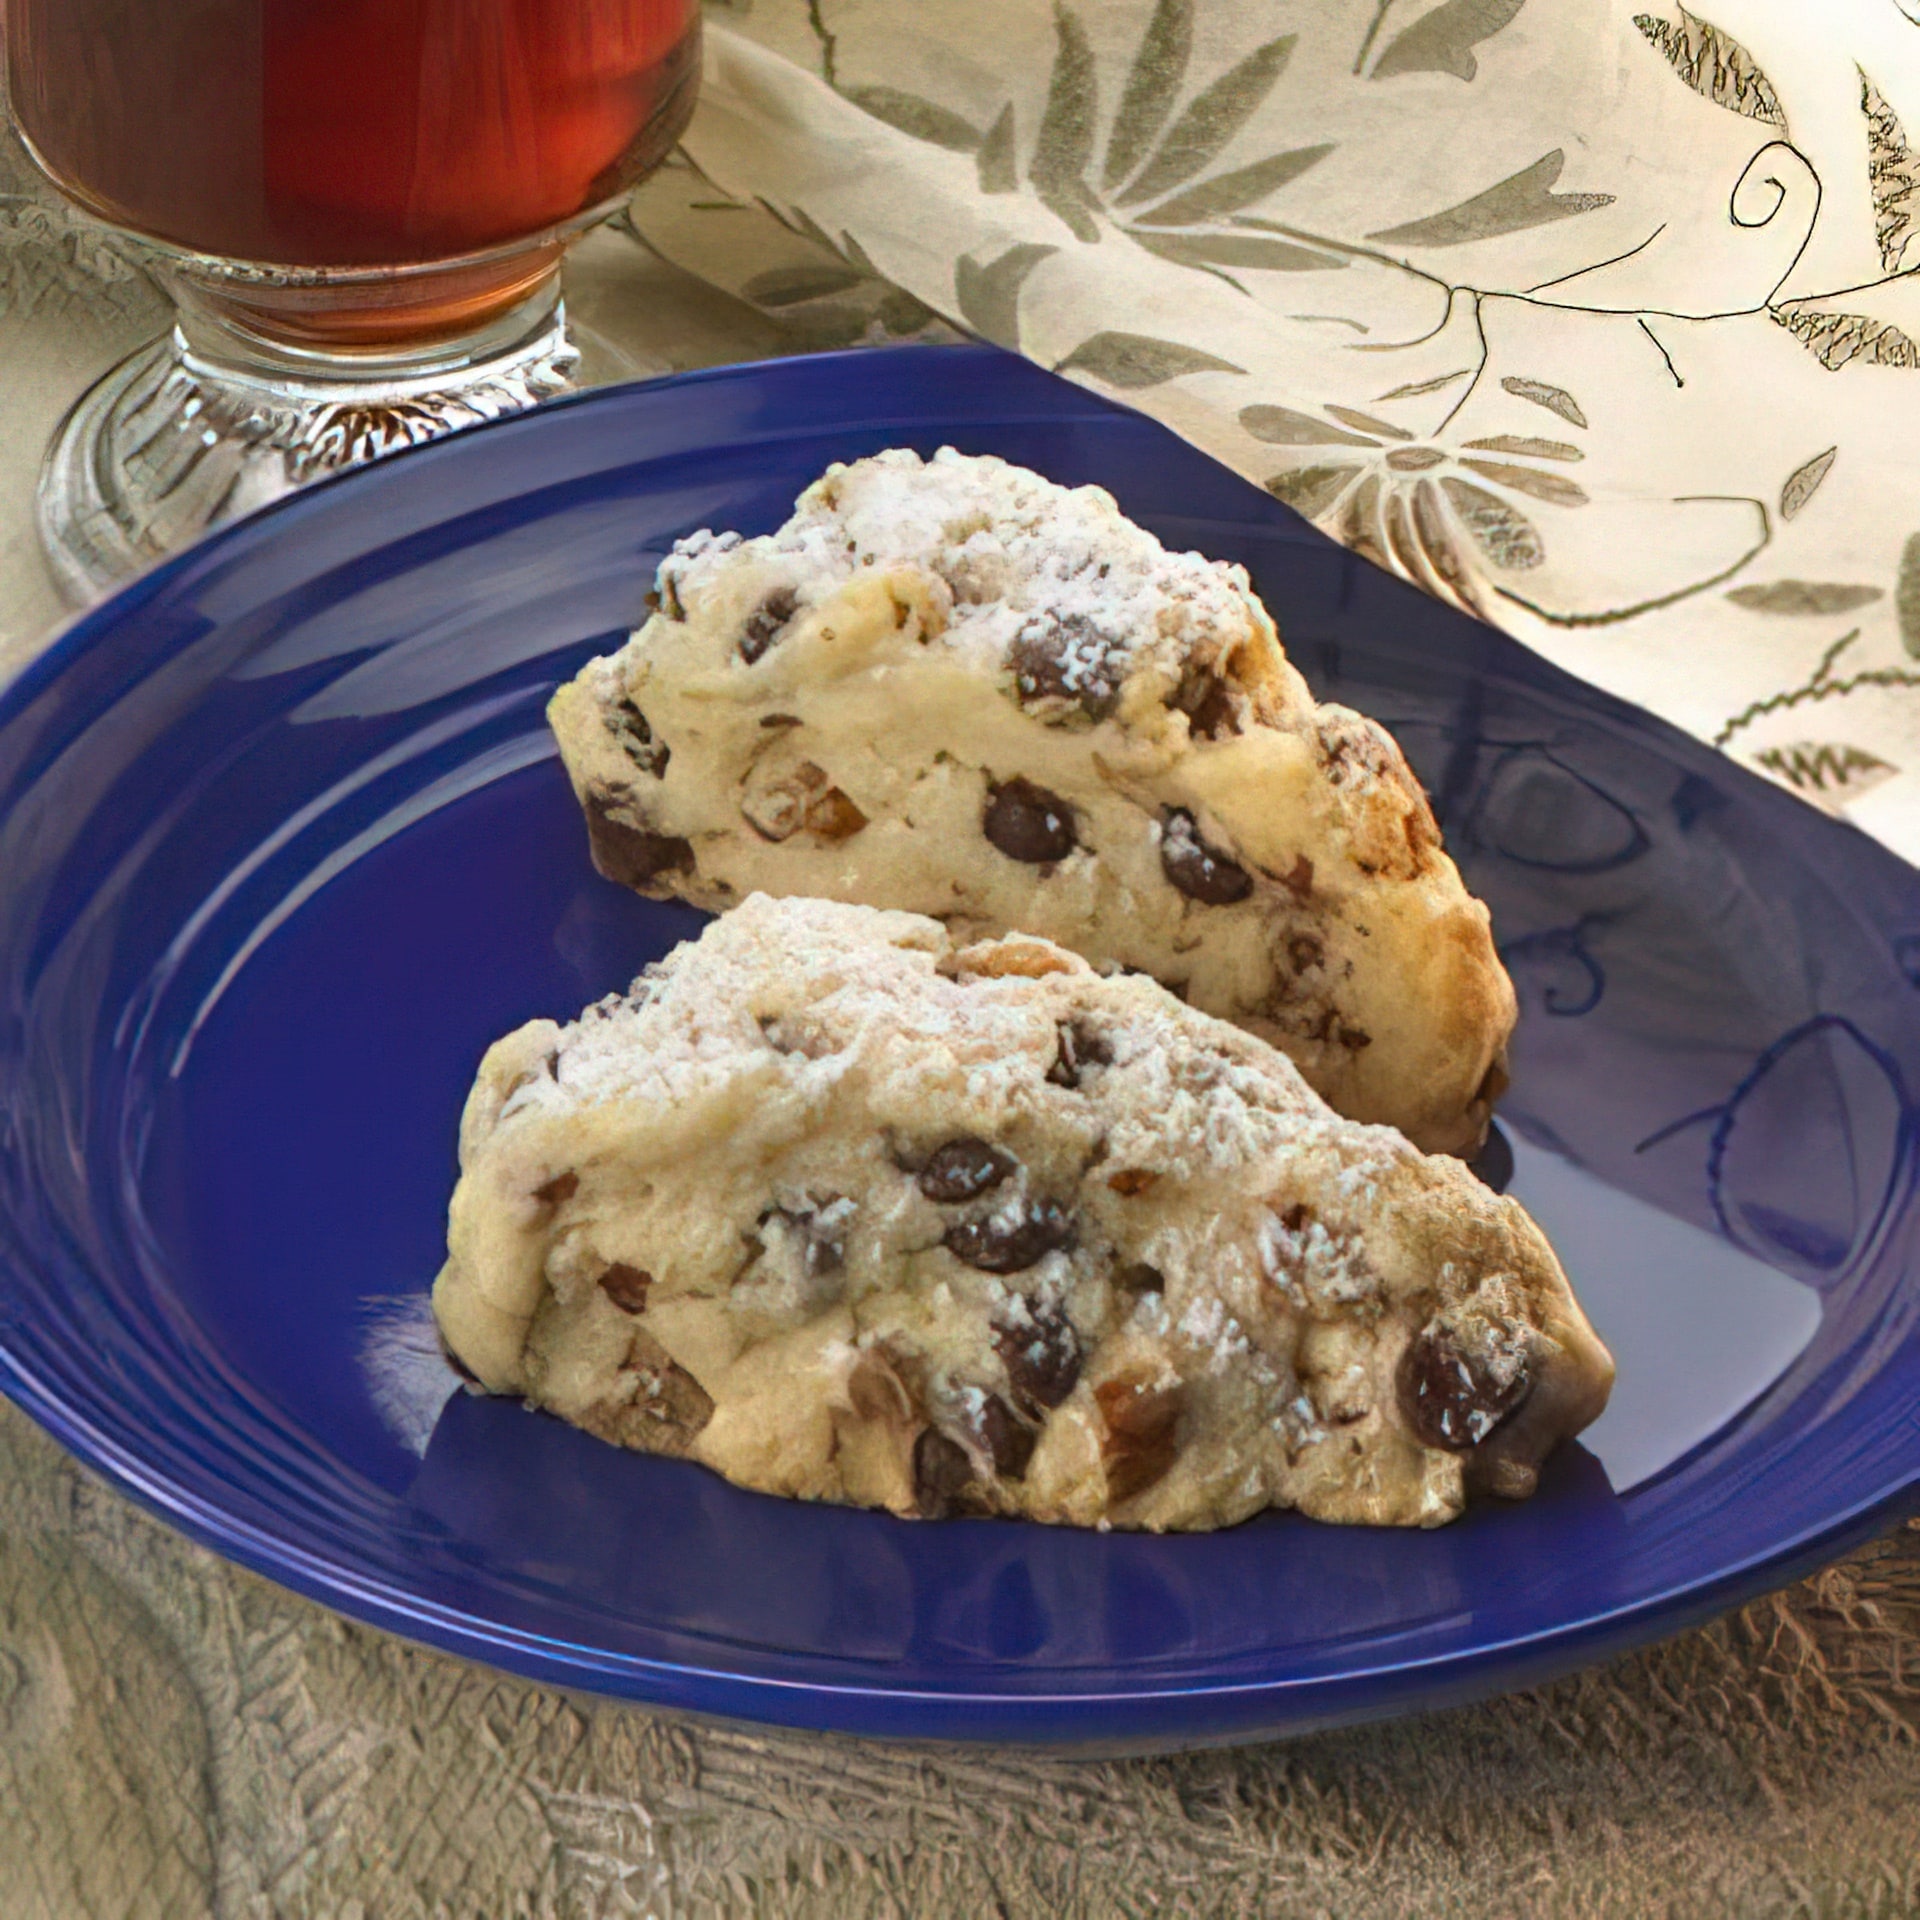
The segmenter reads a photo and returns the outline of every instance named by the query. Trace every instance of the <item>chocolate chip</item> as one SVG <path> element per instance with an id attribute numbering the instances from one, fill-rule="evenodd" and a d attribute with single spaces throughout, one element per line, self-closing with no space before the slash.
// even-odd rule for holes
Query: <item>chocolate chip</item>
<path id="1" fill-rule="evenodd" d="M 1157 1376 L 1130 1372 L 1102 1382 L 1093 1392 L 1107 1430 L 1102 1447 L 1109 1499 L 1116 1504 L 1133 1498 L 1158 1482 L 1171 1469 L 1177 1454 L 1177 1428 L 1185 1397 L 1182 1383 Z"/>
<path id="2" fill-rule="evenodd" d="M 1037 1417 L 1045 1410 L 1059 1406 L 1070 1396 L 1079 1377 L 1082 1354 L 1079 1336 L 1061 1306 L 1049 1301 L 1026 1302 L 1026 1313 L 1017 1321 L 1008 1316 L 995 1322 L 995 1347 L 1004 1364 L 1017 1402 Z"/>
<path id="3" fill-rule="evenodd" d="M 1083 615 L 1043 615 L 1022 631 L 1008 650 L 1008 663 L 1013 672 L 1016 692 L 1022 704 L 1049 699 L 1073 700 L 1090 719 L 1099 720 L 1111 712 L 1117 700 L 1119 679 L 1124 671 L 1124 659 L 1110 637 Z"/>
<path id="4" fill-rule="evenodd" d="M 958 1259 L 980 1270 L 1005 1275 L 1030 1268 L 1049 1252 L 1071 1246 L 1076 1234 L 1072 1215 L 1056 1201 L 1038 1198 L 978 1219 L 956 1222 L 945 1231 L 944 1244 Z"/>
<path id="5" fill-rule="evenodd" d="M 1483 1337 L 1468 1344 L 1443 1316 L 1435 1318 L 1409 1344 L 1400 1360 L 1396 1383 L 1401 1410 L 1415 1434 L 1425 1445 L 1456 1452 L 1469 1452 L 1522 1403 L 1531 1385 L 1524 1331 L 1503 1322 L 1484 1322 Z"/>
<path id="6" fill-rule="evenodd" d="M 1514 1175 L 1515 1161 L 1511 1145 L 1500 1126 L 1489 1124 L 1485 1139 L 1480 1148 L 1467 1163 L 1470 1172 L 1497 1195 L 1505 1192 Z"/>
<path id="7" fill-rule="evenodd" d="M 617 744 L 642 773 L 655 778 L 663 776 L 671 757 L 670 750 L 665 743 L 655 739 L 649 721 L 630 698 L 622 698 L 611 710 L 608 717 L 610 729 Z"/>
<path id="8" fill-rule="evenodd" d="M 1233 696 L 1226 681 L 1207 669 L 1193 669 L 1184 677 L 1172 701 L 1175 708 L 1188 716 L 1190 736 L 1209 740 L 1238 734 L 1239 729 Z"/>
<path id="9" fill-rule="evenodd" d="M 1494 1060 L 1489 1066 L 1473 1097 L 1475 1103 L 1484 1103 L 1490 1107 L 1501 1098 L 1510 1084 L 1510 1077 L 1503 1057 Z"/>
<path id="10" fill-rule="evenodd" d="M 1372 1044 L 1372 1036 L 1360 1029 L 1341 1024 L 1338 1029 L 1336 1038 L 1342 1046 L 1353 1052 L 1361 1051 Z"/>
<path id="11" fill-rule="evenodd" d="M 1104 1036 L 1080 1021 L 1059 1023 L 1056 1059 L 1045 1077 L 1049 1083 L 1069 1089 L 1080 1087 L 1083 1070 L 1091 1067 L 1111 1065 L 1112 1059 L 1111 1047 Z"/>
<path id="12" fill-rule="evenodd" d="M 639 1315 L 645 1311 L 648 1293 L 653 1282 L 651 1274 L 626 1263 L 614 1263 L 606 1268 L 598 1277 L 598 1285 L 612 1303 L 626 1314 Z"/>
<path id="13" fill-rule="evenodd" d="M 764 729 L 776 730 L 796 727 L 803 724 L 798 716 L 781 713 L 772 713 L 761 717 L 759 725 Z"/>
<path id="14" fill-rule="evenodd" d="M 1139 1168 L 1121 1169 L 1108 1177 L 1107 1184 L 1111 1190 L 1125 1197 L 1134 1197 L 1147 1191 L 1157 1182 L 1159 1175 L 1151 1170 Z"/>
<path id="15" fill-rule="evenodd" d="M 1296 1202 L 1288 1207 L 1280 1216 L 1281 1224 L 1290 1232 L 1296 1234 L 1301 1232 L 1311 1217 L 1310 1210 L 1305 1203 Z"/>
<path id="16" fill-rule="evenodd" d="M 1163 825 L 1160 847 L 1161 864 L 1169 882 L 1184 895 L 1203 904 L 1228 905 L 1246 898 L 1253 884 L 1247 871 L 1224 854 L 1207 846 L 1198 836 L 1191 815 L 1182 809 L 1171 809 Z"/>
<path id="17" fill-rule="evenodd" d="M 992 788 L 983 819 L 983 832 L 990 843 L 1007 857 L 1030 865 L 1061 861 L 1078 845 L 1072 808 L 1053 793 L 1020 777 Z"/>
<path id="18" fill-rule="evenodd" d="M 579 1186 L 579 1177 L 577 1172 L 569 1170 L 556 1175 L 534 1191 L 534 1198 L 540 1203 L 556 1207 L 573 1197 Z"/>
<path id="19" fill-rule="evenodd" d="M 1113 1285 L 1122 1292 L 1135 1296 L 1151 1293 L 1158 1294 L 1164 1292 L 1164 1279 L 1159 1270 L 1143 1262 L 1123 1264 L 1112 1275 Z"/>
<path id="20" fill-rule="evenodd" d="M 973 1464 L 962 1444 L 930 1426 L 918 1436 L 913 1449 L 913 1472 L 916 1503 L 922 1518 L 946 1518 L 973 1481 Z"/>
<path id="21" fill-rule="evenodd" d="M 798 599 L 793 589 L 782 587 L 769 592 L 745 622 L 739 643 L 740 656 L 749 664 L 756 662 L 769 650 L 798 609 Z"/>
<path id="22" fill-rule="evenodd" d="M 684 622 L 686 618 L 684 605 L 679 595 L 677 577 L 662 567 L 657 574 L 657 588 L 655 594 L 649 596 L 650 603 L 656 606 L 672 622 Z"/>
<path id="23" fill-rule="evenodd" d="M 997 1474 L 1009 1480 L 1023 1479 L 1037 1442 L 1037 1432 L 997 1394 L 983 1393 L 978 1408 L 968 1407 L 962 1411 L 961 1423 L 979 1448 L 990 1458 Z"/>
<path id="24" fill-rule="evenodd" d="M 590 849 L 595 867 L 604 877 L 636 890 L 647 891 L 663 874 L 691 869 L 695 861 L 689 840 L 641 829 L 615 816 L 613 795 L 597 790 L 589 790 L 585 809 L 589 833 Z"/>
<path id="25" fill-rule="evenodd" d="M 1325 963 L 1325 946 L 1318 936 L 1306 933 L 1297 933 L 1290 936 L 1287 943 L 1288 957 L 1296 973 L 1323 967 Z"/>
<path id="26" fill-rule="evenodd" d="M 1017 1164 L 1010 1155 L 975 1136 L 959 1136 L 940 1145 L 917 1174 L 919 1189 L 932 1201 L 950 1205 L 975 1198 L 1001 1183 Z"/>

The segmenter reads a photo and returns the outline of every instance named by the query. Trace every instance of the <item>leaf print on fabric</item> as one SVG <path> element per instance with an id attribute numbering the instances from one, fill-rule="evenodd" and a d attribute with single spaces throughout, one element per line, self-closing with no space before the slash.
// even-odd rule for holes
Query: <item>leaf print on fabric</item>
<path id="1" fill-rule="evenodd" d="M 1878 586 L 1787 579 L 1731 589 L 1725 597 L 1733 604 L 1750 611 L 1782 615 L 1832 615 L 1846 612 L 1883 598 L 1883 590 Z"/>
<path id="2" fill-rule="evenodd" d="M 1056 0 L 1054 15 L 1057 44 L 1047 101 L 1027 177 L 1041 200 L 1084 242 L 1097 242 L 1101 234 L 1090 209 L 1097 204 L 1084 176 L 1092 155 L 1097 103 L 1094 58 L 1084 27 L 1070 8 Z"/>
<path id="3" fill-rule="evenodd" d="M 1317 252 L 1288 241 L 1252 233 L 1171 233 L 1135 228 L 1129 230 L 1132 238 L 1151 253 L 1188 265 L 1227 267 L 1286 272 L 1322 271 L 1346 268 L 1346 258 Z"/>
<path id="4" fill-rule="evenodd" d="M 1187 374 L 1210 371 L 1244 374 L 1246 369 L 1202 350 L 1150 336 L 1111 330 L 1094 333 L 1056 366 L 1055 371 L 1081 370 L 1092 374 L 1106 384 L 1125 391 L 1147 388 Z"/>
<path id="5" fill-rule="evenodd" d="M 835 258 L 843 258 L 842 250 L 804 207 L 795 206 L 782 211 L 764 198 L 759 203 L 765 211 L 791 231 L 807 239 L 829 256 Z"/>
<path id="6" fill-rule="evenodd" d="M 922 97 L 883 85 L 864 85 L 841 88 L 842 96 L 874 117 L 914 137 L 949 150 L 973 152 L 982 144 L 981 132 L 961 116 Z"/>
<path id="7" fill-rule="evenodd" d="M 1565 166 L 1564 150 L 1557 147 L 1529 166 L 1467 200 L 1426 218 L 1369 234 L 1368 239 L 1390 244 L 1438 247 L 1454 246 L 1529 228 L 1612 204 L 1614 195 L 1588 192 L 1555 194 L 1550 191 Z"/>
<path id="8" fill-rule="evenodd" d="M 1504 376 L 1500 382 L 1502 389 L 1512 395 L 1548 409 L 1578 428 L 1586 429 L 1590 423 L 1572 395 L 1563 389 L 1538 380 L 1517 376 Z"/>
<path id="9" fill-rule="evenodd" d="M 874 316 L 866 307 L 847 301 L 828 301 L 793 309 L 782 315 L 782 350 L 790 352 L 830 351 L 856 346 L 867 340 Z"/>
<path id="10" fill-rule="evenodd" d="M 1192 100 L 1178 118 L 1140 173 L 1117 198 L 1116 205 L 1134 205 L 1154 198 L 1187 181 L 1208 165 L 1261 106 L 1286 65 L 1298 36 L 1285 35 L 1258 48 Z"/>
<path id="11" fill-rule="evenodd" d="M 1326 407 L 1326 412 L 1345 425 L 1363 433 L 1374 434 L 1393 441 L 1410 441 L 1414 436 L 1406 429 L 1351 408 L 1330 403 Z"/>
<path id="12" fill-rule="evenodd" d="M 756 205 L 773 223 L 818 252 L 818 257 L 764 269 L 739 285 L 738 294 L 776 321 L 782 332 L 782 352 L 807 352 L 921 336 L 958 338 L 957 331 L 925 304 L 884 277 L 854 234 L 843 230 L 837 241 L 802 207 L 780 207 L 762 198 Z M 747 202 L 720 202 L 718 209 L 745 214 L 753 210 Z"/>
<path id="13" fill-rule="evenodd" d="M 1462 368 L 1452 372 L 1421 381 L 1403 384 L 1374 397 L 1380 403 L 1396 399 L 1418 397 L 1439 391 L 1458 380 L 1469 377 L 1473 372 L 1473 368 Z"/>
<path id="14" fill-rule="evenodd" d="M 1427 590 L 1481 618 L 1491 619 L 1490 595 L 1484 590 L 1478 572 L 1453 536 L 1453 523 L 1439 489 L 1431 479 L 1417 481 L 1412 498 L 1410 518 L 1426 570 L 1416 576 Z"/>
<path id="15" fill-rule="evenodd" d="M 838 251 L 863 275 L 870 278 L 880 278 L 879 270 L 862 245 L 852 233 L 843 229 L 840 235 Z"/>
<path id="16" fill-rule="evenodd" d="M 1136 216 L 1138 223 L 1159 226 L 1196 225 L 1240 210 L 1261 200 L 1310 169 L 1334 149 L 1331 142 L 1278 153 L 1246 167 L 1217 176 Z"/>
<path id="17" fill-rule="evenodd" d="M 1772 84 L 1744 47 L 1714 26 L 1680 6 L 1678 24 L 1650 13 L 1634 15 L 1634 24 L 1646 40 L 1663 55 L 1678 76 L 1702 96 L 1727 109 L 1785 130 L 1788 122 Z"/>
<path id="18" fill-rule="evenodd" d="M 1575 483 L 1561 475 L 1506 463 L 1464 456 L 1460 463 L 1484 478 L 1556 505 L 1574 507 L 1588 504 L 1589 496 Z"/>
<path id="19" fill-rule="evenodd" d="M 1363 469 L 1354 465 L 1321 464 L 1287 470 L 1269 477 L 1263 483 L 1265 490 L 1306 518 L 1313 518 L 1330 506 Z"/>
<path id="20" fill-rule="evenodd" d="M 1920 672 L 1898 667 L 1870 669 L 1838 679 L 1833 677 L 1833 669 L 1842 654 L 1858 639 L 1861 631 L 1857 626 L 1827 648 L 1807 681 L 1800 686 L 1757 700 L 1727 721 L 1711 740 L 1715 747 L 1725 748 L 1738 733 L 1771 714 L 1845 697 L 1866 688 L 1920 688 Z"/>
<path id="21" fill-rule="evenodd" d="M 741 293 L 748 300 L 760 306 L 777 309 L 844 292 L 859 284 L 863 276 L 850 268 L 824 263 L 818 266 L 805 265 L 772 269 L 756 275 L 742 286 Z"/>
<path id="22" fill-rule="evenodd" d="M 1568 443 L 1526 436 L 1496 435 L 1466 442 L 1465 446 L 1471 450 L 1530 456 L 1568 462 L 1577 462 L 1585 459 L 1582 450 Z"/>
<path id="23" fill-rule="evenodd" d="M 955 298 L 962 316 L 983 338 L 1017 352 L 1019 344 L 1018 296 L 1025 279 L 1043 261 L 1059 251 L 1056 247 L 1035 243 L 1021 243 L 1009 248 L 986 266 L 979 265 L 969 255 L 957 260 L 955 271 Z"/>
<path id="24" fill-rule="evenodd" d="M 1837 456 L 1837 445 L 1811 458 L 1794 471 L 1783 485 L 1779 503 L 1782 519 L 1792 520 L 1806 505 L 1825 479 Z"/>
<path id="25" fill-rule="evenodd" d="M 1395 4 L 1395 0 L 1376 0 L 1375 11 L 1362 38 L 1350 72 L 1357 77 L 1362 73 L 1368 56 L 1384 24 L 1387 15 Z"/>
<path id="26" fill-rule="evenodd" d="M 1373 80 L 1414 72 L 1445 72 L 1470 83 L 1479 69 L 1472 47 L 1500 32 L 1520 12 L 1526 0 L 1448 0 L 1399 33 L 1386 48 L 1368 76 Z"/>
<path id="27" fill-rule="evenodd" d="M 1134 58 L 1109 139 L 1102 171 L 1103 185 L 1112 190 L 1133 171 L 1170 116 L 1186 73 L 1191 50 L 1193 14 L 1192 0 L 1158 0 Z"/>
<path id="28" fill-rule="evenodd" d="M 1000 194 L 1017 190 L 1018 184 L 1015 144 L 1015 122 L 1013 105 L 1009 102 L 1003 109 L 981 144 L 977 157 L 977 171 L 982 194 Z"/>
<path id="29" fill-rule="evenodd" d="M 1828 812 L 1838 815 L 1845 805 L 1900 771 L 1881 757 L 1859 747 L 1843 743 L 1802 741 L 1766 747 L 1751 755 L 1754 764 Z"/>
<path id="30" fill-rule="evenodd" d="M 1897 327 L 1862 315 L 1829 313 L 1807 304 L 1789 302 L 1770 309 L 1770 317 L 1804 345 L 1828 371 L 1838 371 L 1852 363 L 1906 367 L 1920 366 L 1920 346 Z"/>
<path id="31" fill-rule="evenodd" d="M 1884 269 L 1891 275 L 1902 271 L 1920 219 L 1920 151 L 1908 145 L 1902 124 L 1869 76 L 1861 70 L 1862 108 L 1869 127 L 1869 184 L 1875 212 L 1876 238 Z"/>
<path id="32" fill-rule="evenodd" d="M 1920 658 L 1920 532 L 1908 537 L 1903 550 L 1895 586 L 1895 605 L 1899 631 L 1904 649 L 1911 656 Z"/>
<path id="33" fill-rule="evenodd" d="M 1330 401 L 1318 415 L 1272 404 L 1248 407 L 1239 415 L 1243 428 L 1269 445 L 1304 447 L 1349 446 L 1367 449 L 1365 456 L 1312 460 L 1263 478 L 1265 490 L 1309 516 L 1343 544 L 1480 618 L 1496 619 L 1502 597 L 1532 607 L 1487 571 L 1524 572 L 1544 564 L 1547 544 L 1525 503 L 1534 498 L 1561 510 L 1589 506 L 1589 494 L 1556 467 L 1584 458 L 1580 449 L 1564 442 L 1517 435 L 1489 437 L 1455 446 L 1420 441 L 1394 422 Z M 1551 621 L 1583 625 L 1613 622 L 1646 609 L 1639 604 L 1588 617 L 1531 608 Z M 1729 579 L 1766 544 L 1763 530 L 1760 545 L 1734 557 L 1732 566 L 1708 580 L 1690 583 L 1683 592 L 1700 591 Z M 1506 460 L 1479 457 L 1491 451 L 1507 454 Z"/>
<path id="34" fill-rule="evenodd" d="M 1256 439 L 1268 444 L 1301 446 L 1334 444 L 1371 447 L 1380 445 L 1377 440 L 1342 429 L 1316 417 L 1277 405 L 1257 404 L 1241 408 L 1238 418 L 1243 428 Z"/>
<path id="35" fill-rule="evenodd" d="M 1536 528 L 1524 515 L 1491 491 L 1447 475 L 1438 482 L 1451 505 L 1490 563 L 1504 570 L 1526 570 L 1539 567 L 1545 559 L 1544 545 Z"/>

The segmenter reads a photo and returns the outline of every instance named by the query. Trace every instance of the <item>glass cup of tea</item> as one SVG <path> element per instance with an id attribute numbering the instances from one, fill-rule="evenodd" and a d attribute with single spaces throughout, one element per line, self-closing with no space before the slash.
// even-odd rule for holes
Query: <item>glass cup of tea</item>
<path id="1" fill-rule="evenodd" d="M 44 547 L 69 598 L 88 600 L 214 525 L 322 474 L 554 395 L 574 384 L 579 355 L 566 330 L 558 267 L 569 239 L 611 211 L 668 152 L 692 114 L 699 59 L 699 0 L 2 0 L 7 89 L 16 126 L 38 166 L 72 202 L 135 239 L 177 304 L 172 332 L 121 363 L 79 401 L 58 430 L 42 471 L 38 511 Z"/>

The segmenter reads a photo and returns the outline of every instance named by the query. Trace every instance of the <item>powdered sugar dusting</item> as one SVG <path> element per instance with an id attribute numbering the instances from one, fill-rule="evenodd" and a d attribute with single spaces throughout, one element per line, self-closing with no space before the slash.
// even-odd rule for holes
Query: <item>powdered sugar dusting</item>
<path id="1" fill-rule="evenodd" d="M 942 970 L 947 937 L 936 921 L 818 900 L 755 895 L 640 978 L 626 995 L 609 995 L 556 1035 L 548 1070 L 526 1076 L 502 1109 L 502 1123 L 625 1098 L 679 1105 L 713 1092 L 744 1071 L 822 1089 L 860 1058 L 871 1068 L 890 1049 L 909 1068 L 921 1054 L 958 1072 L 971 1102 L 1016 1105 L 1053 1062 L 1057 1025 L 1090 1001 L 1106 1014 L 1107 1044 L 1133 1092 L 1109 1142 L 1116 1163 L 1160 1166 L 1177 1177 L 1230 1173 L 1278 1150 L 1324 1152 L 1343 1179 L 1375 1178 L 1411 1150 L 1392 1132 L 1342 1122 L 1308 1089 L 1290 1062 L 1135 975 L 1103 979 L 1084 961 L 1049 947 L 1060 969 L 1044 978 L 950 978 Z"/>
<path id="2" fill-rule="evenodd" d="M 953 608 L 944 643 L 1021 661 L 1044 649 L 1049 668 L 1027 692 L 1100 700 L 1150 657 L 1175 672 L 1196 647 L 1248 629 L 1253 601 L 1245 569 L 1190 552 L 1174 553 L 1123 516 L 1111 496 L 1099 487 L 1065 488 L 994 456 L 969 456 L 944 447 L 929 462 L 902 448 L 831 468 L 800 497 L 793 517 L 776 533 L 747 541 L 703 530 L 682 540 L 658 570 L 661 600 L 697 598 L 726 568 L 746 562 L 792 560 L 794 577 L 815 597 L 868 568 L 919 567 L 945 584 Z"/>

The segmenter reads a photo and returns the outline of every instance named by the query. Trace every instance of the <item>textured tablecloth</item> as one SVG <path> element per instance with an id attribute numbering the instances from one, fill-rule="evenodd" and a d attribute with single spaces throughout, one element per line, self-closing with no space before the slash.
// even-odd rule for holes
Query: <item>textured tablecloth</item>
<path id="1" fill-rule="evenodd" d="M 0 1920 L 597 1920 L 636 1915 L 1370 1916 L 1860 1916 L 1920 1913 L 1920 1533 L 1903 1528 L 1820 1576 L 1669 1644 L 1534 1692 L 1444 1714 L 1258 1748 L 1146 1761 L 1087 1763 L 1001 1751 L 933 1751 L 710 1727 L 571 1698 L 483 1671 L 344 1622 L 186 1545 L 74 1465 L 20 1415 L 0 1404 Z M 676 166 L 642 193 L 636 223 L 672 255 L 699 221 L 735 221 L 731 271 L 695 279 L 613 227 L 590 237 L 570 264 L 569 299 L 603 369 L 659 369 L 942 331 L 928 304 L 861 267 L 822 280 L 817 241 Z M 161 325 L 164 307 L 135 268 L 64 215 L 0 153 L 0 672 L 32 655 L 60 615 L 30 531 L 33 471 L 57 415 L 84 383 Z M 1451 0 L 1493 18 L 1511 0 Z"/>
<path id="2" fill-rule="evenodd" d="M 1572 671 L 1651 709 L 1913 857 L 1920 856 L 1920 507 L 1912 481 L 1920 421 L 1920 0 L 1713 0 L 1704 17 L 1668 0 L 741 0 L 712 9 L 702 107 L 685 145 L 703 185 L 671 217 L 651 198 L 639 223 L 673 257 L 709 275 L 770 215 L 807 251 L 739 278 L 748 298 L 826 317 L 876 276 L 951 318 L 1154 415 L 1370 558 L 1507 629 Z"/>

